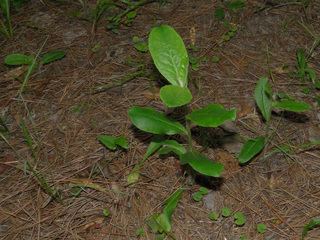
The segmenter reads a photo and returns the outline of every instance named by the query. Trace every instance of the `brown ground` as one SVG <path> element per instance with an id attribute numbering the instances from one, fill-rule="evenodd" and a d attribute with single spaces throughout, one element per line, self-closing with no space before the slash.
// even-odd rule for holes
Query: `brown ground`
<path id="1" fill-rule="evenodd" d="M 12 149 L 4 141 L 0 141 L 0 239 L 85 239 L 96 240 L 119 239 L 136 239 L 135 230 L 143 226 L 147 234 L 140 239 L 154 239 L 145 224 L 145 218 L 161 209 L 161 204 L 178 187 L 183 186 L 187 188 L 173 218 L 173 233 L 176 239 L 225 239 L 229 240 L 238 239 L 242 233 L 250 239 L 299 239 L 304 225 L 312 218 L 320 216 L 320 155 L 317 149 L 300 150 L 296 147 L 294 155 L 276 154 L 264 158 L 274 146 L 285 143 L 297 146 L 319 136 L 319 108 L 313 99 L 315 92 L 306 95 L 302 93 L 303 84 L 289 73 L 280 71 L 283 65 L 289 66 L 289 72 L 295 71 L 295 51 L 299 48 L 310 49 L 315 39 L 298 23 L 303 22 L 315 33 L 320 34 L 320 1 L 314 0 L 304 12 L 300 5 L 285 4 L 255 12 L 264 1 L 248 1 L 245 9 L 226 17 L 239 26 L 237 36 L 222 45 L 216 44 L 227 29 L 212 16 L 218 1 L 199 0 L 195 1 L 175 0 L 160 8 L 158 4 L 150 4 L 140 9 L 139 13 L 132 26 L 121 26 L 119 35 L 105 30 L 105 20 L 100 21 L 95 36 L 91 33 L 91 23 L 72 16 L 72 12 L 81 9 L 77 1 L 61 3 L 32 1 L 13 15 L 15 33 L 13 39 L 1 40 L 0 59 L 13 52 L 35 54 L 47 38 L 43 51 L 58 49 L 67 51 L 64 59 L 42 67 L 30 79 L 27 90 L 22 99 L 16 96 L 20 83 L 9 76 L 16 75 L 18 70 L 1 65 L 0 94 L 1 114 L 10 130 L 6 138 Z M 190 29 L 194 27 L 196 31 L 195 45 L 200 49 L 194 55 L 211 57 L 216 54 L 222 58 L 219 63 L 203 62 L 198 71 L 191 71 L 191 85 L 194 95 L 193 108 L 214 102 L 237 108 L 239 112 L 236 126 L 241 136 L 252 137 L 264 133 L 265 126 L 256 111 L 252 96 L 255 83 L 259 77 L 272 74 L 274 91 L 287 92 L 299 99 L 308 101 L 314 108 L 303 116 L 273 116 L 270 127 L 274 132 L 272 140 L 264 152 L 247 166 L 239 167 L 231 148 L 214 139 L 221 134 L 219 129 L 199 137 L 205 138 L 208 147 L 204 149 L 211 157 L 225 164 L 224 182 L 219 189 L 212 190 L 203 203 L 193 202 L 191 195 L 200 187 L 183 174 L 176 159 L 172 157 L 160 159 L 154 155 L 145 165 L 142 171 L 143 176 L 137 184 L 127 187 L 126 177 L 132 168 L 142 157 L 149 141 L 148 136 L 136 132 L 131 126 L 126 112 L 132 105 L 163 107 L 157 97 L 158 77 L 148 54 L 139 53 L 133 48 L 131 40 L 134 35 L 146 38 L 151 27 L 162 22 L 172 25 L 181 34 L 187 45 L 190 45 Z M 31 161 L 47 180 L 62 192 L 62 202 L 54 201 L 42 189 L 34 176 L 23 171 L 25 160 Z M 214 223 L 207 218 L 210 209 L 218 210 L 224 206 L 243 211 L 247 217 L 247 223 L 242 227 L 236 227 L 230 217 Z M 110 152 L 100 145 L 96 138 L 98 134 L 125 135 L 131 144 L 127 152 L 122 151 Z M 127 75 L 137 71 L 138 62 L 147 64 L 148 73 L 119 86 L 93 95 L 93 89 L 101 85 L 115 83 Z M 75 181 L 91 182 L 105 188 L 106 192 L 87 188 L 77 198 L 70 195 L 71 185 Z M 19 125 L 23 119 L 34 141 L 35 157 L 33 160 Z M 318 47 L 311 57 L 310 64 L 320 76 L 320 52 Z M 261 222 L 269 227 L 264 235 L 256 234 L 255 225 Z M 307 239 L 320 239 L 320 230 L 314 230 Z M 110 209 L 112 215 L 105 220 L 102 214 L 104 208 Z M 95 53 L 91 50 L 96 44 L 102 45 Z M 70 33 L 79 35 L 71 40 Z"/>

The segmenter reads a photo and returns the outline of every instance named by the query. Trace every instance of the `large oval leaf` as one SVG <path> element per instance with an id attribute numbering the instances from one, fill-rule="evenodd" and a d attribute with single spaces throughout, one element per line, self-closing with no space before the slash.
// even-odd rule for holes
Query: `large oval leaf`
<path id="1" fill-rule="evenodd" d="M 264 77 L 262 78 L 260 78 L 257 84 L 255 89 L 254 96 L 256 103 L 262 114 L 264 119 L 267 121 L 269 121 L 271 117 L 272 103 L 271 98 L 272 92 L 271 87 L 268 81 L 268 78 Z"/>
<path id="2" fill-rule="evenodd" d="M 224 122 L 232 120 L 232 121 L 236 119 L 236 110 L 234 109 L 229 110 L 225 109 L 222 105 L 218 104 L 211 104 L 201 109 L 196 110 L 186 116 L 187 119 L 191 121 L 195 124 L 202 127 L 217 127 L 223 124 Z"/>
<path id="3" fill-rule="evenodd" d="M 214 177 L 220 177 L 221 174 L 224 168 L 223 164 L 214 162 L 201 154 L 195 151 L 191 151 L 193 152 L 188 152 L 180 156 L 181 165 L 182 164 L 188 164 L 196 171 L 204 175 Z"/>
<path id="4" fill-rule="evenodd" d="M 262 151 L 265 145 L 266 141 L 265 142 L 265 137 L 256 137 L 258 138 L 248 140 L 243 146 L 239 154 L 238 159 L 240 164 L 243 164 L 248 162 L 249 161 L 256 155 Z"/>
<path id="5" fill-rule="evenodd" d="M 178 122 L 169 119 L 162 113 L 155 110 L 151 108 L 137 107 L 132 107 L 128 112 L 131 122 L 139 129 L 143 131 L 155 134 L 164 134 L 168 135 L 181 134 L 187 134 L 187 130 Z"/>
<path id="6" fill-rule="evenodd" d="M 173 85 L 184 87 L 188 86 L 188 78 L 187 80 L 189 61 L 188 54 L 182 39 L 176 31 L 171 27 L 166 25 L 162 25 L 152 29 L 148 41 L 149 49 L 155 65 L 161 74 Z"/>
<path id="7" fill-rule="evenodd" d="M 34 57 L 26 55 L 17 53 L 13 53 L 15 54 L 11 54 L 5 57 L 5 61 L 4 59 L 5 64 L 10 65 L 30 65 L 32 62 Z"/>
<path id="8" fill-rule="evenodd" d="M 288 99 L 284 99 L 273 103 L 273 107 L 278 109 L 295 112 L 302 112 L 310 110 L 310 105 L 305 102 L 301 101 L 299 101 Z"/>
<path id="9" fill-rule="evenodd" d="M 190 91 L 187 87 L 183 87 L 172 85 L 166 85 L 160 89 L 160 97 L 163 103 L 168 107 L 177 107 L 185 105 L 189 103 L 192 99 L 192 95 Z"/>

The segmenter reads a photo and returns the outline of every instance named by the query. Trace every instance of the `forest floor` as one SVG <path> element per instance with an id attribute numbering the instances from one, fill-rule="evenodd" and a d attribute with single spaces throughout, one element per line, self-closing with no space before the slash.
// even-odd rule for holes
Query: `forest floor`
<path id="1" fill-rule="evenodd" d="M 82 7 L 79 1 L 34 1 L 25 4 L 11 15 L 15 32 L 11 39 L 1 38 L 0 60 L 12 53 L 37 54 L 43 44 L 42 52 L 61 49 L 67 54 L 63 59 L 38 68 L 33 73 L 23 94 L 18 94 L 26 68 L 0 65 L 0 112 L 1 116 L 0 165 L 0 238 L 8 240 L 21 239 L 74 239 L 103 240 L 154 239 L 154 235 L 146 224 L 146 218 L 160 211 L 164 202 L 172 192 L 183 186 L 185 190 L 172 219 L 172 233 L 166 239 L 193 240 L 214 240 L 259 239 L 286 240 L 301 239 L 303 228 L 311 219 L 320 217 L 320 149 L 308 143 L 320 140 L 320 92 L 312 87 L 312 83 L 296 78 L 296 51 L 303 48 L 309 54 L 308 63 L 320 77 L 320 48 L 316 47 L 320 36 L 320 2 L 316 0 L 304 8 L 303 1 L 247 1 L 244 7 L 234 10 L 226 9 L 224 2 L 207 0 L 174 0 L 163 4 L 151 3 L 141 7 L 130 25 L 120 24 L 117 34 L 107 30 L 107 18 L 103 15 L 95 28 L 83 17 L 90 7 Z M 202 181 L 183 172 L 175 156 L 160 158 L 154 155 L 144 164 L 139 181 L 131 186 L 127 185 L 127 176 L 138 161 L 142 159 L 151 136 L 135 130 L 128 118 L 128 109 L 133 106 L 150 106 L 165 111 L 158 94 L 162 79 L 153 64 L 149 53 L 141 53 L 134 48 L 132 38 L 137 35 L 146 41 L 151 28 L 160 23 L 170 24 L 181 35 L 195 61 L 190 73 L 190 87 L 194 97 L 191 108 L 199 107 L 214 102 L 237 110 L 237 119 L 231 127 L 236 135 L 217 128 L 203 133 L 194 131 L 196 144 L 211 158 L 225 165 L 222 181 L 218 188 L 211 180 Z M 267 127 L 255 105 L 253 94 L 256 83 L 263 76 L 268 76 L 274 92 L 284 93 L 310 104 L 313 109 L 303 114 L 274 113 Z M 239 166 L 237 156 L 244 139 L 265 134 L 267 128 L 273 133 L 264 151 L 246 166 Z M 96 137 L 101 134 L 124 136 L 129 140 L 129 150 L 110 151 L 100 144 Z M 236 226 L 232 217 L 211 221 L 207 215 L 212 211 L 219 211 L 224 207 L 243 212 L 247 219 L 242 227 Z M 218 6 L 225 6 L 225 20 L 237 28 L 229 39 L 225 37 L 229 29 L 214 13 Z M 209 193 L 198 203 L 191 196 L 202 185 L 209 187 Z M 320 239 L 320 229 L 314 228 L 305 239 Z M 257 223 L 264 223 L 268 229 L 263 234 L 256 232 Z M 53 198 L 50 189 L 58 189 L 62 200 Z M 292 151 L 279 151 L 279 146 L 289 146 Z M 103 216 L 103 209 L 110 210 L 110 217 Z M 27 161 L 33 166 L 33 172 L 28 171 Z"/>

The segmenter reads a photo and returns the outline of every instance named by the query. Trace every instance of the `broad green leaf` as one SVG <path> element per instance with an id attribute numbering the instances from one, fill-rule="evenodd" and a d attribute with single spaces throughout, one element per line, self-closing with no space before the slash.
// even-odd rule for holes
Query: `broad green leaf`
<path id="1" fill-rule="evenodd" d="M 254 96 L 256 103 L 262 114 L 264 119 L 267 121 L 269 121 L 271 117 L 272 105 L 271 97 L 272 93 L 271 86 L 269 85 L 268 78 L 264 77 L 260 78 L 257 84 L 255 89 Z"/>
<path id="2" fill-rule="evenodd" d="M 55 61 L 59 60 L 65 57 L 65 52 L 63 51 L 51 51 L 43 55 L 41 59 L 43 65 L 44 64 L 48 64 Z"/>
<path id="3" fill-rule="evenodd" d="M 307 67 L 307 63 L 304 50 L 302 49 L 298 49 L 296 55 L 298 67 L 298 70 L 304 72 L 304 71 Z"/>
<path id="4" fill-rule="evenodd" d="M 256 137 L 258 138 L 248 140 L 243 146 L 239 154 L 238 159 L 240 164 L 243 164 L 249 161 L 256 155 L 262 151 L 265 145 L 266 141 L 265 137 Z"/>
<path id="5" fill-rule="evenodd" d="M 257 224 L 257 232 L 261 234 L 265 233 L 267 229 L 266 225 L 262 223 L 258 223 L 260 224 Z"/>
<path id="6" fill-rule="evenodd" d="M 163 103 L 168 107 L 177 107 L 185 105 L 189 103 L 192 99 L 192 95 L 190 91 L 187 87 L 183 87 L 172 85 L 166 85 L 160 89 L 160 97 Z"/>
<path id="7" fill-rule="evenodd" d="M 236 212 L 234 215 L 234 221 L 237 226 L 243 226 L 246 222 L 246 218 L 244 214 L 245 213 L 240 212 Z"/>
<path id="8" fill-rule="evenodd" d="M 288 99 L 284 99 L 273 103 L 273 107 L 278 109 L 295 112 L 302 112 L 307 111 L 311 109 L 311 106 L 305 102 L 301 101 L 299 101 Z"/>
<path id="9" fill-rule="evenodd" d="M 11 54 L 5 57 L 5 61 L 4 59 L 5 64 L 10 65 L 30 65 L 32 62 L 34 57 L 26 55 L 17 53 L 14 54 Z"/>
<path id="10" fill-rule="evenodd" d="M 218 104 L 209 104 L 209 105 L 201 109 L 195 110 L 185 117 L 191 121 L 195 124 L 202 127 L 217 127 L 221 125 L 227 121 L 232 121 L 236 119 L 236 110 L 234 109 L 229 110 L 225 109 L 222 105 Z"/>
<path id="11" fill-rule="evenodd" d="M 223 217 L 227 217 L 231 216 L 232 212 L 231 209 L 227 207 L 223 207 L 221 210 L 221 214 Z"/>
<path id="12" fill-rule="evenodd" d="M 117 146 L 121 147 L 125 149 L 128 149 L 128 143 L 127 139 L 123 136 L 117 137 L 106 135 L 100 135 L 97 137 L 100 142 L 105 146 L 111 150 L 116 150 Z"/>
<path id="13" fill-rule="evenodd" d="M 221 174 L 224 168 L 224 167 L 221 163 L 217 163 L 212 161 L 206 157 L 199 153 L 195 151 L 191 151 L 193 152 L 188 152 L 180 156 L 181 165 L 182 164 L 188 164 L 196 171 L 204 175 L 214 177 L 220 177 Z"/>
<path id="14" fill-rule="evenodd" d="M 307 236 L 308 232 L 314 229 L 315 228 L 320 227 L 320 218 L 316 219 L 311 219 L 310 222 L 303 227 L 302 238 L 302 240 Z"/>
<path id="15" fill-rule="evenodd" d="M 164 134 L 168 135 L 181 134 L 187 134 L 187 130 L 178 122 L 169 119 L 162 113 L 155 110 L 151 108 L 143 107 L 132 107 L 128 113 L 130 119 L 134 126 L 143 131 L 155 134 L 163 135 Z"/>
<path id="16" fill-rule="evenodd" d="M 167 25 L 160 25 L 162 26 L 155 27 L 151 30 L 148 41 L 149 49 L 155 65 L 161 74 L 173 85 L 183 87 L 187 87 L 188 83 L 188 71 L 189 61 L 188 54 L 182 39 L 176 31 L 171 27 Z"/>

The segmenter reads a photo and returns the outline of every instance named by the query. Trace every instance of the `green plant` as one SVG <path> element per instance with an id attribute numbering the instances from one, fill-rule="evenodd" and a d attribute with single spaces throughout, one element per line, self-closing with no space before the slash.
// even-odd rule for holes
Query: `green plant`
<path id="1" fill-rule="evenodd" d="M 262 223 L 258 223 L 260 224 L 257 224 L 256 228 L 258 233 L 262 234 L 266 232 L 267 228 L 268 227 L 264 224 Z"/>
<path id="2" fill-rule="evenodd" d="M 128 149 L 129 146 L 128 143 L 127 139 L 124 136 L 116 137 L 108 135 L 99 135 L 97 138 L 103 145 L 111 150 L 116 150 L 117 147 L 120 147 L 124 149 Z"/>
<path id="3" fill-rule="evenodd" d="M 4 20 L 0 20 L 0 32 L 7 37 L 11 37 L 13 34 L 13 30 L 11 21 L 10 10 L 10 1 L 8 0 L 0 0 L 0 6 L 1 12 L 4 18 Z"/>
<path id="4" fill-rule="evenodd" d="M 212 177 L 220 177 L 224 167 L 221 163 L 214 162 L 210 160 L 203 154 L 195 150 L 192 143 L 191 126 L 208 127 L 214 128 L 221 125 L 227 121 L 235 120 L 236 116 L 236 112 L 234 109 L 228 110 L 219 104 L 210 104 L 200 109 L 194 110 L 184 117 L 185 125 L 183 125 L 179 122 L 171 119 L 163 113 L 152 108 L 135 106 L 129 109 L 128 114 L 132 124 L 140 130 L 160 136 L 155 140 L 150 143 L 146 154 L 141 162 L 137 164 L 133 171 L 129 176 L 131 184 L 133 174 L 136 181 L 138 177 L 140 169 L 144 161 L 153 154 L 157 152 L 161 154 L 173 153 L 179 156 L 181 165 L 188 165 L 197 172 L 204 175 Z M 187 105 L 192 99 L 192 95 L 188 87 L 188 75 L 189 59 L 188 54 L 182 39 L 172 27 L 166 25 L 162 25 L 152 29 L 150 34 L 148 43 L 150 52 L 155 65 L 162 75 L 170 84 L 165 86 L 160 89 L 160 98 L 166 107 L 171 108 L 181 107 Z M 175 140 L 169 140 L 164 137 L 165 135 L 169 136 L 176 135 L 180 135 L 188 144 L 187 149 L 183 145 Z"/>
<path id="5" fill-rule="evenodd" d="M 282 111 L 288 111 L 298 113 L 304 112 L 310 110 L 311 106 L 307 103 L 303 101 L 298 101 L 291 97 L 286 94 L 273 93 L 267 77 L 261 77 L 257 83 L 254 93 L 254 97 L 257 105 L 263 117 L 267 124 L 267 128 L 269 126 L 269 122 L 271 118 L 272 111 L 276 109 Z M 263 150 L 268 140 L 269 136 L 260 136 L 256 138 L 247 140 L 247 141 L 242 148 L 238 157 L 240 164 L 246 163 Z"/>
<path id="6" fill-rule="evenodd" d="M 316 219 L 311 219 L 308 224 L 306 224 L 303 228 L 303 230 L 301 238 L 302 240 L 307 236 L 308 232 L 314 229 L 315 228 L 320 227 L 320 218 Z"/>
<path id="7" fill-rule="evenodd" d="M 106 217 L 106 218 L 110 216 L 111 213 L 109 209 L 108 208 L 104 208 L 102 212 L 104 217 Z"/>
<path id="8" fill-rule="evenodd" d="M 170 232 L 172 228 L 171 223 L 171 219 L 174 211 L 181 197 L 184 190 L 183 189 L 179 189 L 176 191 L 165 201 L 163 211 L 160 213 L 154 214 L 150 216 L 147 220 L 147 225 L 149 226 L 153 233 L 157 234 L 157 239 L 163 239 L 167 236 L 165 235 L 170 235 Z"/>
<path id="9" fill-rule="evenodd" d="M 194 201 L 198 202 L 202 200 L 203 196 L 207 195 L 209 193 L 208 189 L 204 187 L 200 187 L 198 191 L 192 194 L 192 197 Z"/>
<path id="10" fill-rule="evenodd" d="M 27 55 L 18 53 L 14 53 L 6 56 L 4 60 L 4 63 L 9 66 L 14 66 L 27 65 L 28 67 L 27 71 L 24 77 L 19 93 L 23 93 L 31 75 L 34 71 L 35 69 L 41 65 L 45 65 L 61 59 L 65 57 L 65 52 L 63 51 L 51 51 L 44 54 L 40 55 L 43 45 L 38 52 L 36 56 L 31 55 Z"/>
<path id="11" fill-rule="evenodd" d="M 246 222 L 246 218 L 244 214 L 245 213 L 240 212 L 236 212 L 234 215 L 234 222 L 236 225 L 237 226 L 243 226 Z"/>
<path id="12" fill-rule="evenodd" d="M 213 211 L 209 213 L 208 216 L 211 221 L 217 221 L 219 217 L 219 213 Z"/>
<path id="13" fill-rule="evenodd" d="M 142 39 L 136 36 L 135 35 L 132 39 L 133 45 L 136 50 L 140 52 L 144 52 L 142 53 L 148 52 L 148 44 Z"/>
<path id="14" fill-rule="evenodd" d="M 221 214 L 223 217 L 227 217 L 231 216 L 232 212 L 232 210 L 231 209 L 227 207 L 223 207 L 221 210 Z"/>

